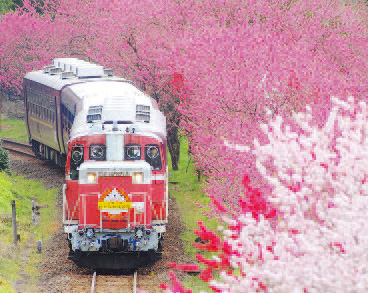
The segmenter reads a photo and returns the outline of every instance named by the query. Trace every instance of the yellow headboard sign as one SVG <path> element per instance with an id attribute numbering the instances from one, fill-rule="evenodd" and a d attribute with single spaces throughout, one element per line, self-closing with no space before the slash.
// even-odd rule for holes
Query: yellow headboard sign
<path id="1" fill-rule="evenodd" d="M 109 202 L 105 201 L 107 202 L 98 202 L 98 209 L 128 209 L 132 208 L 132 203 L 130 202 Z"/>

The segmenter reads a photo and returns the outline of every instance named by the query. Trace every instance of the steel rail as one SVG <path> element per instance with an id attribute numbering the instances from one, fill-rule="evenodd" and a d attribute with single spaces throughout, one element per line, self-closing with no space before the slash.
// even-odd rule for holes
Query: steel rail
<path id="1" fill-rule="evenodd" d="M 97 275 L 96 271 L 94 271 L 91 284 L 91 288 L 90 293 L 95 293 L 96 283 L 97 277 Z M 132 292 L 135 293 L 137 292 L 137 271 L 134 271 L 133 280 Z"/>
<path id="2" fill-rule="evenodd" d="M 94 293 L 95 289 L 96 277 L 96 271 L 94 271 L 92 280 L 91 289 L 90 293 Z"/>
<path id="3" fill-rule="evenodd" d="M 5 138 L 0 138 L 1 141 L 7 143 L 11 144 L 18 145 L 31 148 L 31 145 L 28 143 L 20 142 L 12 140 Z"/>
<path id="4" fill-rule="evenodd" d="M 4 149 L 14 153 L 16 153 L 31 157 L 33 157 L 34 159 L 35 156 L 32 151 L 31 145 L 24 143 L 11 140 L 2 138 L 0 140 L 2 142 L 1 144 Z M 16 149 L 13 147 L 17 147 L 17 146 L 21 148 L 20 149 Z M 22 148 L 28 150 L 22 150 Z"/>
<path id="5" fill-rule="evenodd" d="M 23 155 L 30 157 L 35 158 L 35 155 L 31 154 L 30 154 L 26 152 L 21 151 L 12 149 L 7 147 L 3 147 L 5 150 L 15 153 Z"/>
<path id="6" fill-rule="evenodd" d="M 134 275 L 133 288 L 133 293 L 136 293 L 137 283 L 137 271 L 134 271 Z"/>

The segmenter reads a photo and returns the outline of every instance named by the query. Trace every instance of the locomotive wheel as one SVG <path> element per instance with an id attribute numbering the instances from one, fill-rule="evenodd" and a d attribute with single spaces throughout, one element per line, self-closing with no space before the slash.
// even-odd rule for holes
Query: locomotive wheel
<path id="1" fill-rule="evenodd" d="M 34 153 L 37 158 L 41 158 L 40 148 L 40 144 L 36 141 L 32 140 L 32 149 Z"/>
<path id="2" fill-rule="evenodd" d="M 58 166 L 64 169 L 66 164 L 66 157 L 67 156 L 63 155 L 58 154 Z"/>
<path id="3" fill-rule="evenodd" d="M 68 246 L 70 249 L 71 252 L 72 250 L 72 244 L 70 240 L 68 238 Z"/>
<path id="4" fill-rule="evenodd" d="M 163 245 L 163 241 L 161 238 L 158 243 L 158 246 L 157 253 L 162 253 Z"/>

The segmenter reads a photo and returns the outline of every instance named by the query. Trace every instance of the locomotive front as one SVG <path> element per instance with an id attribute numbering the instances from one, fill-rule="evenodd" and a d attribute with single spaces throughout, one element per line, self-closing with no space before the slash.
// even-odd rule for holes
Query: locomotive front
<path id="1" fill-rule="evenodd" d="M 166 230 L 168 208 L 167 203 L 167 182 L 166 135 L 164 117 L 149 97 L 142 99 L 139 105 L 136 99 L 130 99 L 130 110 L 119 106 L 124 98 L 113 97 L 113 107 L 105 100 L 99 101 L 100 105 L 91 104 L 92 100 L 96 104 L 96 99 L 84 99 L 81 104 L 83 109 L 76 117 L 68 144 L 68 151 L 66 169 L 66 183 L 64 187 L 63 198 L 64 211 L 63 218 L 64 228 L 70 247 L 70 258 L 81 266 L 97 268 L 134 268 L 160 258 L 163 236 Z"/>

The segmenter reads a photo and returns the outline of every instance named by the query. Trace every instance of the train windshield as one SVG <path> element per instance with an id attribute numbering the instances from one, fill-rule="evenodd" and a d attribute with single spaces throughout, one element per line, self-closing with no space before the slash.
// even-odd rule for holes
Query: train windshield
<path id="1" fill-rule="evenodd" d="M 160 150 L 158 145 L 146 145 L 145 148 L 145 160 L 152 166 L 153 170 L 161 170 L 162 168 L 162 164 L 161 159 Z"/>
<path id="2" fill-rule="evenodd" d="M 84 146 L 82 145 L 74 145 L 71 152 L 70 163 L 70 178 L 73 180 L 78 180 L 79 176 L 79 172 L 77 169 L 84 161 Z"/>

